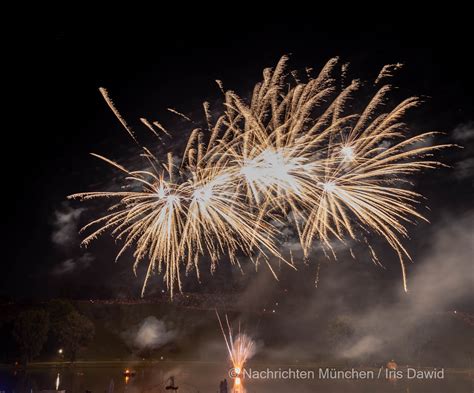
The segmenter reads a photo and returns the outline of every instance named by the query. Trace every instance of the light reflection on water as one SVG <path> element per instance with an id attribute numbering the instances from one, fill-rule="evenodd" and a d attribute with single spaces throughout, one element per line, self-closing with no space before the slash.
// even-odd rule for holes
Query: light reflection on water
<path id="1" fill-rule="evenodd" d="M 0 393 L 29 393 L 44 389 L 64 390 L 68 393 L 100 392 L 129 393 L 157 393 L 174 391 L 180 393 L 218 393 L 220 381 L 227 377 L 230 392 L 234 384 L 227 375 L 227 368 L 221 364 L 181 363 L 162 362 L 158 365 L 140 366 L 127 365 L 123 367 L 95 367 L 33 368 L 26 371 L 16 371 L 4 369 L 0 371 Z M 444 380 L 435 380 L 413 381 L 401 380 L 394 382 L 383 380 L 362 381 L 336 380 L 271 380 L 263 381 L 249 380 L 241 381 L 239 393 L 288 393 L 293 392 L 312 393 L 316 392 L 333 393 L 426 393 L 467 392 L 473 391 L 473 383 L 467 374 L 447 374 Z M 179 387 L 178 391 L 165 389 L 170 383 L 170 376 L 175 376 L 175 386 Z M 122 374 L 127 366 L 136 372 L 135 376 L 126 377 Z"/>

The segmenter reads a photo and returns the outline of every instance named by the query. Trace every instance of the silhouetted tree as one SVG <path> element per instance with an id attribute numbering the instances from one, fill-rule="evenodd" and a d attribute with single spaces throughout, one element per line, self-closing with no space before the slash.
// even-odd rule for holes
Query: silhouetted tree
<path id="1" fill-rule="evenodd" d="M 32 360 L 35 357 L 39 355 L 47 338 L 49 327 L 49 318 L 48 313 L 43 310 L 28 310 L 20 313 L 15 321 L 14 326 L 13 334 L 18 344 L 22 359 L 25 364 Z"/>
<path id="2" fill-rule="evenodd" d="M 90 343 L 94 337 L 95 331 L 93 323 L 86 317 L 75 311 L 73 311 L 66 316 L 58 325 L 58 337 L 60 342 L 63 346 L 65 352 L 65 356 L 69 358 L 70 361 L 75 361 L 79 351 Z"/>
<path id="3" fill-rule="evenodd" d="M 69 314 L 75 311 L 74 307 L 69 301 L 61 299 L 54 299 L 49 301 L 47 307 L 49 313 L 50 321 L 50 330 L 53 340 L 57 342 L 58 338 L 59 330 L 63 321 L 66 319 Z"/>

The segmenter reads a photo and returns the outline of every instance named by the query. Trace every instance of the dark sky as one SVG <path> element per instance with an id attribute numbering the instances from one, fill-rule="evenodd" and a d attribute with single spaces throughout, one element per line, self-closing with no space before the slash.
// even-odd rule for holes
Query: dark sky
<path id="1" fill-rule="evenodd" d="M 396 81 L 404 95 L 416 94 L 430 97 L 413 122 L 423 130 L 440 130 L 448 133 L 440 141 L 450 140 L 464 145 L 465 149 L 442 153 L 439 158 L 453 166 L 418 180 L 418 188 L 429 197 L 430 219 L 435 226 L 447 216 L 464 216 L 472 210 L 472 137 L 454 141 L 452 134 L 455 129 L 474 131 L 474 78 L 469 53 L 472 49 L 469 27 L 464 23 L 457 23 L 448 28 L 435 23 L 423 25 L 405 21 L 396 24 L 344 25 L 343 30 L 330 24 L 310 23 L 263 25 L 219 22 L 209 24 L 184 22 L 167 25 L 157 24 L 147 29 L 121 25 L 92 29 L 87 23 L 54 25 L 9 38 L 13 51 L 11 72 L 3 75 L 6 85 L 15 89 L 10 95 L 11 111 L 5 114 L 11 124 L 3 133 L 6 161 L 3 180 L 7 201 L 3 206 L 7 218 L 0 294 L 15 297 L 34 297 L 36 292 L 46 296 L 61 294 L 86 297 L 98 295 L 112 296 L 113 292 L 99 291 L 108 285 L 136 295 L 140 282 L 132 279 L 129 262 L 113 266 L 113 256 L 117 249 L 111 241 L 105 240 L 87 251 L 79 250 L 76 239 L 61 247 L 52 238 L 59 214 L 68 214 L 71 205 L 65 205 L 67 195 L 107 183 L 115 175 L 113 171 L 90 156 L 88 152 L 96 152 L 115 159 L 123 158 L 131 142 L 104 103 L 97 89 L 101 86 L 108 88 L 122 114 L 134 126 L 141 115 L 173 124 L 165 109 L 172 106 L 187 114 L 198 112 L 202 101 L 218 99 L 218 91 L 213 80 L 221 79 L 227 87 L 245 96 L 259 79 L 263 68 L 274 65 L 282 54 L 291 54 L 291 67 L 297 69 L 309 66 L 318 69 L 331 57 L 336 55 L 351 63 L 356 74 L 363 78 L 373 77 L 385 63 L 403 62 L 405 66 Z M 423 246 L 425 226 L 415 232 L 409 249 L 416 254 Z M 73 204 L 73 209 L 94 207 Z M 78 220 L 82 225 L 86 212 Z"/>

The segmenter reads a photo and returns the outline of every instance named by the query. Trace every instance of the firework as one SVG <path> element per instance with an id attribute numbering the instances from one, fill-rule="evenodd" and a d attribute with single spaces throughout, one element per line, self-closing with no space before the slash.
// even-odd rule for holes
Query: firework
<path id="1" fill-rule="evenodd" d="M 407 176 L 419 171 L 437 167 L 440 163 L 431 159 L 432 152 L 449 146 L 423 144 L 437 133 L 429 132 L 407 138 L 406 125 L 401 121 L 408 110 L 419 105 L 420 100 L 414 96 L 403 101 L 390 111 L 383 111 L 391 87 L 386 85 L 379 88 L 360 114 L 347 113 L 348 104 L 360 89 L 361 83 L 355 80 L 337 91 L 332 75 L 338 59 L 330 60 L 317 77 L 306 83 L 296 82 L 294 87 L 283 89 L 290 84 L 284 74 L 287 58 L 283 57 L 274 70 L 264 70 L 264 81 L 256 86 L 251 102 L 248 106 L 236 97 L 234 106 L 243 120 L 243 141 L 238 154 L 242 189 L 265 211 L 279 212 L 282 220 L 293 218 L 305 256 L 309 253 L 314 240 L 332 250 L 332 240 L 358 239 L 368 232 L 381 235 L 396 252 L 400 260 L 404 289 L 407 290 L 404 259 L 410 257 L 400 238 L 409 236 L 405 225 L 417 219 L 426 220 L 415 208 L 422 196 L 407 188 Z M 389 71 L 400 68 L 400 64 L 384 66 L 374 85 L 391 75 Z M 381 264 L 369 243 L 369 249 L 375 263 Z"/>
<path id="2" fill-rule="evenodd" d="M 234 337 L 233 335 L 232 328 L 229 322 L 227 315 L 225 315 L 226 329 L 216 309 L 216 314 L 218 319 L 220 328 L 224 338 L 228 352 L 230 362 L 232 367 L 233 373 L 235 375 L 233 393 L 240 393 L 244 391 L 242 384 L 242 375 L 246 362 L 256 353 L 256 347 L 255 343 L 248 335 L 241 333 L 239 324 L 238 334 Z"/>
<path id="3" fill-rule="evenodd" d="M 120 169 L 126 175 L 125 179 L 132 185 L 138 183 L 143 187 L 141 191 L 93 192 L 75 194 L 70 197 L 85 200 L 96 198 L 117 198 L 118 202 L 110 208 L 110 213 L 86 225 L 82 231 L 98 225 L 100 227 L 82 241 L 86 245 L 107 229 L 111 229 L 114 236 L 118 239 L 124 239 L 124 244 L 117 255 L 117 259 L 130 247 L 134 244 L 134 272 L 142 259 L 148 258 L 149 263 L 142 291 L 143 296 L 150 275 L 156 270 L 164 273 L 164 278 L 172 297 L 176 283 L 181 291 L 180 268 L 185 265 L 187 272 L 194 267 L 199 276 L 198 257 L 206 253 L 210 257 L 213 269 L 223 252 L 227 254 L 232 262 L 239 263 L 236 254 L 238 250 L 249 253 L 255 249 L 265 257 L 268 250 L 274 255 L 279 255 L 272 241 L 273 229 L 265 220 L 248 210 L 242 199 L 233 190 L 232 177 L 224 168 L 196 168 L 191 171 L 190 178 L 180 183 L 175 182 L 175 169 L 171 154 L 164 172 L 157 170 L 158 162 L 152 165 L 153 170 L 139 171 L 129 171 L 120 165 L 101 156 L 95 155 Z M 147 159 L 157 159 L 147 152 Z"/>
<path id="4" fill-rule="evenodd" d="M 251 100 L 247 103 L 234 92 L 224 90 L 222 82 L 217 81 L 224 94 L 224 109 L 214 122 L 208 103 L 204 103 L 205 127 L 193 129 L 178 161 L 170 151 L 164 160 L 139 143 L 137 136 L 120 114 L 104 88 L 100 90 L 107 103 L 127 132 L 140 147 L 147 164 L 145 170 L 133 171 L 100 155 L 94 155 L 120 170 L 129 190 L 113 192 L 87 192 L 70 196 L 86 200 L 94 198 L 114 198 L 116 202 L 107 214 L 87 225 L 84 229 L 98 228 L 84 239 L 85 245 L 107 230 L 124 243 L 116 258 L 129 248 L 134 248 L 134 272 L 141 261 L 148 260 L 147 273 L 143 285 L 142 296 L 152 272 L 164 273 L 164 279 L 172 297 L 176 287 L 181 291 L 181 272 L 194 270 L 199 278 L 199 258 L 205 254 L 209 259 L 211 272 L 225 254 L 232 263 L 239 265 L 238 255 L 248 255 L 257 267 L 263 259 L 276 277 L 270 262 L 273 257 L 288 263 L 274 243 L 279 235 L 277 227 L 283 225 L 295 228 L 304 256 L 308 257 L 315 242 L 332 251 L 332 240 L 366 240 L 368 232 L 379 235 L 394 249 L 399 258 L 405 291 L 406 281 L 404 261 L 409 255 L 401 240 L 408 235 L 406 225 L 416 220 L 426 220 L 416 209 L 421 196 L 407 187 L 409 174 L 441 165 L 430 157 L 433 152 L 447 145 L 423 145 L 423 141 L 434 136 L 433 131 L 408 138 L 403 118 L 408 110 L 419 105 L 419 99 L 412 97 L 387 110 L 387 97 L 391 89 L 389 85 L 379 86 L 400 64 L 383 67 L 374 84 L 375 94 L 361 110 L 351 112 L 355 98 L 363 85 L 357 79 L 346 85 L 347 65 L 339 66 L 338 59 L 331 59 L 316 77 L 308 76 L 305 83 L 300 80 L 295 72 L 287 72 L 287 57 L 283 57 L 274 69 L 264 69 L 263 80 L 255 86 Z M 140 120 L 164 145 L 163 137 L 171 134 L 159 123 Z M 372 246 L 367 244 L 374 262 L 380 264 Z M 189 120 L 186 116 L 170 108 L 173 113 Z"/>

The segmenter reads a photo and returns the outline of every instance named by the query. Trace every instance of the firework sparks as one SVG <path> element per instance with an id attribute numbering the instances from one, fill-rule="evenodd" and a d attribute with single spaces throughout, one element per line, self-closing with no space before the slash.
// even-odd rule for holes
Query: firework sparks
<path id="1" fill-rule="evenodd" d="M 385 109 L 390 86 L 386 85 L 379 88 L 360 113 L 350 113 L 350 102 L 360 90 L 361 83 L 356 80 L 341 88 L 338 82 L 338 59 L 331 59 L 316 77 L 304 83 L 286 70 L 287 57 L 283 57 L 274 69 L 264 69 L 263 81 L 256 85 L 250 102 L 246 103 L 233 92 L 225 92 L 220 81 L 219 86 L 224 94 L 224 112 L 213 122 L 208 103 L 204 103 L 206 127 L 193 129 L 178 164 L 170 152 L 164 162 L 144 146 L 142 156 L 147 162 L 146 170 L 132 171 L 102 156 L 94 155 L 124 173 L 124 184 L 134 188 L 124 191 L 79 193 L 70 197 L 85 200 L 96 198 L 113 198 L 117 200 L 106 215 L 91 222 L 84 229 L 99 227 L 84 239 L 85 245 L 107 230 L 124 242 L 117 258 L 127 249 L 134 248 L 134 272 L 141 261 L 148 260 L 148 267 L 142 290 L 143 295 L 150 276 L 155 272 L 162 273 L 172 296 L 176 288 L 181 291 L 181 270 L 194 270 L 199 278 L 199 258 L 206 254 L 210 259 L 210 270 L 214 270 L 219 260 L 226 254 L 232 263 L 239 264 L 238 254 L 249 256 L 256 265 L 263 259 L 275 275 L 270 262 L 270 258 L 284 259 L 275 244 L 278 233 L 274 223 L 292 225 L 298 235 L 305 258 L 309 255 L 313 243 L 317 242 L 332 251 L 331 241 L 364 238 L 367 231 L 383 237 L 399 257 L 405 291 L 407 287 L 404 261 L 409 255 L 401 240 L 408 235 L 406 224 L 425 218 L 415 209 L 421 195 L 407 188 L 407 177 L 417 172 L 439 166 L 431 157 L 433 152 L 448 145 L 428 146 L 422 144 L 433 132 L 407 137 L 406 127 L 402 120 L 407 111 L 419 105 L 417 97 L 408 98 L 390 110 Z M 120 114 L 104 88 L 100 92 L 122 125 L 139 146 L 138 138 Z M 171 135 L 160 123 L 141 119 L 142 123 L 163 143 L 159 130 L 165 136 Z M 397 66 L 384 67 L 376 83 L 389 78 Z M 341 81 L 347 77 L 347 64 L 339 72 Z M 374 262 L 380 263 L 369 243 Z M 173 109 L 172 112 L 188 120 L 188 117 Z"/>
<path id="2" fill-rule="evenodd" d="M 241 333 L 239 324 L 238 334 L 234 337 L 227 315 L 225 315 L 226 329 L 216 309 L 216 313 L 219 323 L 226 345 L 233 372 L 235 374 L 233 392 L 236 393 L 242 393 L 244 390 L 242 384 L 242 374 L 246 362 L 256 353 L 256 347 L 255 343 L 248 335 Z"/>

